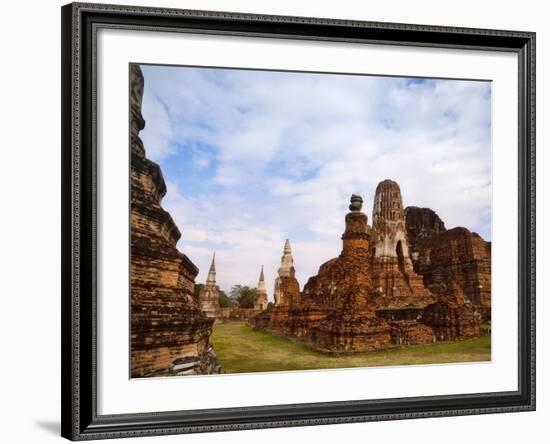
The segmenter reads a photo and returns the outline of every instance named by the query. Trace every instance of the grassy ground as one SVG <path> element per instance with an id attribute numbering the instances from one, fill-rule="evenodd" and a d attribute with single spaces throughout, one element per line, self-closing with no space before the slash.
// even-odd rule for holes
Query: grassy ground
<path id="1" fill-rule="evenodd" d="M 329 356 L 312 350 L 306 346 L 268 333 L 255 331 L 246 322 L 228 322 L 215 325 L 211 340 L 216 353 L 225 373 L 235 373 L 337 368 L 421 364 L 478 361 L 490 361 L 490 335 L 457 341 L 443 341 L 428 345 L 397 346 L 390 349 L 340 356 Z"/>

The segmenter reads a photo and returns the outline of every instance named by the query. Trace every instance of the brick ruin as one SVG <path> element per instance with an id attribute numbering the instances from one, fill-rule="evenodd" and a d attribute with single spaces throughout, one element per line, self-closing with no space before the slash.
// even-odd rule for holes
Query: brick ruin
<path id="1" fill-rule="evenodd" d="M 299 284 L 295 277 L 295 271 L 290 242 L 287 238 L 284 245 L 283 254 L 281 258 L 281 265 L 278 270 L 278 276 L 275 280 L 274 287 L 274 294 L 275 306 L 280 307 L 287 307 L 292 306 L 298 303 L 300 297 Z"/>
<path id="2" fill-rule="evenodd" d="M 252 324 L 257 328 L 280 332 L 289 336 L 300 336 L 298 321 L 299 314 L 293 310 L 301 306 L 300 301 L 301 297 L 299 288 L 299 284 L 295 276 L 295 271 L 290 242 L 287 238 L 285 242 L 281 259 L 281 264 L 278 270 L 278 275 L 274 283 L 274 298 L 275 302 L 272 309 L 269 308 L 256 316 L 252 320 Z"/>
<path id="3" fill-rule="evenodd" d="M 296 279 L 289 241 L 286 241 L 278 277 L 275 284 L 275 305 L 255 317 L 252 322 L 255 328 L 298 339 L 309 344 L 314 349 L 327 352 L 359 352 L 385 348 L 395 344 L 431 343 L 437 340 L 448 340 L 481 335 L 481 318 L 490 319 L 490 244 L 464 228 L 448 230 L 434 211 L 427 209 L 403 208 L 400 188 L 396 182 L 386 179 L 377 186 L 373 208 L 373 225 L 369 227 L 367 216 L 361 211 L 363 202 L 360 196 L 352 195 L 348 213 L 345 218 L 345 230 L 342 236 L 343 245 L 340 255 L 322 264 L 317 275 L 309 278 L 301 293 Z"/>
<path id="4" fill-rule="evenodd" d="M 374 294 L 371 303 L 376 309 L 395 310 L 406 308 L 421 307 L 435 300 L 423 283 L 422 275 L 415 273 L 409 251 L 408 234 L 406 230 L 405 215 L 402 203 L 400 188 L 396 182 L 389 180 L 379 183 L 376 189 L 373 211 L 373 225 L 370 231 L 371 249 L 370 255 L 371 259 Z"/>
<path id="5" fill-rule="evenodd" d="M 268 305 L 268 297 L 265 282 L 263 264 L 262 266 L 260 275 L 256 289 L 255 301 L 254 305 L 254 309 L 260 311 L 266 310 Z"/>
<path id="6" fill-rule="evenodd" d="M 221 369 L 210 344 L 210 338 L 213 322 L 193 300 L 194 280 L 199 270 L 187 256 L 178 251 L 176 244 L 181 235 L 172 218 L 161 206 L 161 201 L 166 192 L 166 187 L 160 167 L 146 157 L 143 144 L 138 134 L 146 126 L 141 111 L 144 81 L 139 65 L 132 64 L 130 70 L 130 115 L 131 173 L 131 259 L 130 263 L 131 313 L 131 377 L 220 373 Z"/>
<path id="7" fill-rule="evenodd" d="M 209 374 L 222 372 L 209 340 L 214 322 L 226 320 L 247 320 L 257 329 L 297 339 L 322 352 L 358 352 L 381 349 L 397 344 L 416 344 L 481 335 L 481 323 L 489 323 L 491 318 L 491 244 L 464 227 L 448 229 L 434 210 L 410 206 L 404 209 L 399 184 L 386 179 L 377 186 L 373 204 L 372 227 L 362 209 L 363 199 L 353 194 L 346 216 L 340 255 L 322 264 L 315 276 L 310 277 L 300 292 L 290 242 L 286 239 L 274 288 L 275 304 L 269 304 L 262 265 L 253 308 L 220 307 L 214 256 L 207 277 L 196 302 L 193 297 L 198 269 L 188 257 L 175 248 L 181 234 L 170 215 L 160 206 L 167 188 L 159 166 L 147 158 L 139 133 L 146 125 L 141 113 L 144 80 L 139 65 L 130 65 L 131 216 L 131 377 Z"/>
<path id="8" fill-rule="evenodd" d="M 408 207 L 405 212 L 407 228 L 411 242 L 411 255 L 415 271 L 423 276 L 425 285 L 433 292 L 439 292 L 456 294 L 475 306 L 485 323 L 491 320 L 491 243 L 484 240 L 478 234 L 463 227 L 458 227 L 447 230 L 438 215 L 428 208 Z"/>
<path id="9" fill-rule="evenodd" d="M 210 318 L 215 319 L 217 318 L 220 309 L 219 300 L 219 288 L 216 284 L 215 252 L 214 253 L 206 282 L 200 289 L 199 297 L 200 305 L 205 314 Z"/>
<path id="10" fill-rule="evenodd" d="M 263 266 L 261 270 L 255 296 L 254 307 L 250 308 L 243 308 L 235 306 L 227 307 L 221 307 L 219 303 L 220 290 L 216 282 L 216 275 L 215 254 L 211 264 L 206 282 L 201 287 L 199 294 L 199 304 L 205 314 L 216 323 L 224 321 L 249 321 L 268 307 L 268 297 L 265 285 Z"/>

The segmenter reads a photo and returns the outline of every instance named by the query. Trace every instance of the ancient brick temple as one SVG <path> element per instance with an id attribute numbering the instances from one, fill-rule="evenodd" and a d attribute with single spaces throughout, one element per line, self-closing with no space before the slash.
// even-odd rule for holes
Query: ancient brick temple
<path id="1" fill-rule="evenodd" d="M 199 298 L 201 307 L 205 314 L 210 318 L 216 319 L 219 315 L 220 306 L 219 303 L 219 294 L 220 296 L 219 288 L 216 283 L 215 253 L 214 253 L 206 282 L 200 289 Z"/>
<path id="2" fill-rule="evenodd" d="M 307 303 L 326 316 L 322 319 L 313 322 L 310 338 L 315 348 L 327 351 L 364 351 L 388 347 L 391 343 L 391 332 L 389 324 L 385 320 L 377 318 L 372 306 L 373 284 L 369 228 L 367 216 L 361 211 L 363 202 L 360 196 L 352 195 L 349 207 L 350 211 L 345 218 L 345 230 L 342 236 L 343 245 L 341 255 L 321 265 L 317 275 L 309 279 L 304 288 L 303 295 Z"/>
<path id="3" fill-rule="evenodd" d="M 161 201 L 166 192 L 166 186 L 159 166 L 146 158 L 144 146 L 138 134 L 145 124 L 141 111 L 144 81 L 140 66 L 132 64 L 130 70 L 130 107 L 131 119 L 130 132 L 131 154 L 131 267 L 130 279 L 131 295 L 131 377 L 137 377 L 182 374 L 200 374 L 219 373 L 220 369 L 210 343 L 210 336 L 213 323 L 193 300 L 194 282 L 198 270 L 188 257 L 177 250 L 176 244 L 181 235 L 172 218 L 161 206 Z"/>
<path id="4" fill-rule="evenodd" d="M 284 246 L 283 255 L 281 258 L 281 265 L 278 270 L 278 276 L 275 280 L 274 287 L 274 294 L 275 306 L 290 306 L 299 301 L 299 285 L 295 277 L 295 271 L 291 248 L 289 239 L 287 239 Z"/>
<path id="5" fill-rule="evenodd" d="M 272 309 L 268 309 L 255 316 L 251 321 L 254 326 L 259 329 L 264 329 L 285 334 L 291 336 L 296 334 L 293 327 L 295 323 L 296 313 L 290 313 L 294 308 L 299 306 L 300 298 L 300 293 L 299 284 L 295 276 L 295 270 L 291 247 L 288 238 L 285 242 L 281 259 L 281 265 L 278 270 L 278 276 L 275 280 L 274 287 L 274 295 L 275 303 Z"/>
<path id="6" fill-rule="evenodd" d="M 371 302 L 376 308 L 397 309 L 408 307 L 423 306 L 435 300 L 423 283 L 422 275 L 415 273 L 409 253 L 408 237 L 400 189 L 396 182 L 389 180 L 383 180 L 376 189 L 373 211 L 373 225 L 370 234 L 371 243 L 372 273 L 374 292 L 374 297 Z"/>
<path id="7" fill-rule="evenodd" d="M 485 322 L 491 319 L 491 243 L 484 240 L 477 234 L 463 227 L 458 227 L 448 230 L 437 214 L 429 208 L 408 207 L 405 212 L 407 229 L 412 246 L 411 253 L 415 271 L 422 275 L 426 286 L 434 293 L 442 292 L 455 294 L 474 305 Z"/>
<path id="8" fill-rule="evenodd" d="M 490 289 L 484 293 L 487 283 L 482 277 L 490 278 L 490 250 L 486 244 L 479 244 L 477 235 L 463 236 L 460 241 L 454 234 L 448 241 L 444 223 L 432 212 L 421 217 L 426 223 L 410 220 L 403 207 L 400 189 L 396 182 L 387 179 L 377 186 L 373 208 L 373 226 L 369 227 L 367 216 L 361 211 L 363 202 L 360 196 L 352 195 L 348 213 L 345 218 L 342 252 L 339 256 L 322 264 L 317 275 L 310 278 L 300 294 L 297 281 L 292 283 L 292 291 L 281 291 L 282 277 L 294 279 L 294 268 L 288 240 L 279 271 L 279 281 L 275 286 L 276 305 L 253 319 L 255 328 L 297 338 L 319 350 L 331 352 L 357 352 L 384 348 L 396 344 L 430 343 L 434 341 L 479 335 L 481 318 L 478 301 L 485 295 L 486 306 L 490 307 Z M 476 279 L 465 276 L 476 271 Z M 458 232 L 469 233 L 467 229 L 457 228 Z M 411 256 L 410 240 L 415 248 Z M 442 250 L 450 250 L 445 256 Z"/>
<path id="9" fill-rule="evenodd" d="M 263 264 L 261 270 L 259 279 L 256 290 L 254 309 L 262 311 L 267 309 L 268 301 L 268 297 L 265 284 Z"/>

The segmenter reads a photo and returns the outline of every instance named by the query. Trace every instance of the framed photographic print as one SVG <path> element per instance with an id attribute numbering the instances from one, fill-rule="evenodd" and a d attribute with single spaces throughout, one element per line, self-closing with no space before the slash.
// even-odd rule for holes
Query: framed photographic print
<path id="1" fill-rule="evenodd" d="M 63 230 L 62 257 L 62 436 L 75 440 L 522 411 L 535 409 L 535 34 L 525 32 L 74 3 L 62 7 L 62 178 Z"/>

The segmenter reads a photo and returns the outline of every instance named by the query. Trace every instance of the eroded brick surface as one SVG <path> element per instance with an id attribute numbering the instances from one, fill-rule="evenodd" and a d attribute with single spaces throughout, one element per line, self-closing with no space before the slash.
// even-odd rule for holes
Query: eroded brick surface
<path id="1" fill-rule="evenodd" d="M 491 243 L 484 240 L 477 234 L 463 227 L 457 227 L 449 230 L 433 229 L 433 221 L 436 221 L 437 227 L 442 227 L 439 217 L 425 217 L 420 214 L 436 213 L 429 209 L 416 209 L 412 211 L 407 210 L 407 227 L 410 227 L 410 237 L 414 239 L 414 246 L 412 250 L 412 256 L 415 271 L 423 276 L 424 284 L 433 292 L 446 292 L 446 288 L 458 287 L 466 301 L 471 303 L 481 315 L 485 322 L 490 320 L 491 306 Z"/>

